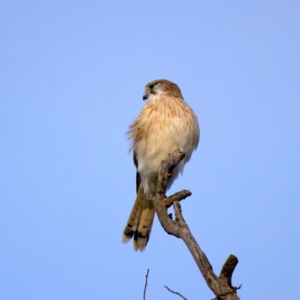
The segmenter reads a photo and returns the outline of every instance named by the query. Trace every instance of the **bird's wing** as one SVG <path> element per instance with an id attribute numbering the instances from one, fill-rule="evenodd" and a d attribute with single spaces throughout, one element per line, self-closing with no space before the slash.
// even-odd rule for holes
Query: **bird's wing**
<path id="1" fill-rule="evenodd" d="M 134 150 L 133 152 L 133 157 L 134 165 L 135 165 L 137 170 L 136 173 L 136 192 L 138 193 L 139 188 L 141 181 L 140 175 L 138 171 L 138 163 L 137 156 Z"/>

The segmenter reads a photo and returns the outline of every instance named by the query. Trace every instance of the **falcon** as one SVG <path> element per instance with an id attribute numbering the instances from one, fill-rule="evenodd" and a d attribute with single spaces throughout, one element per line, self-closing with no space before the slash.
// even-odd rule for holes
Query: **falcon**
<path id="1" fill-rule="evenodd" d="M 133 160 L 137 170 L 136 175 L 136 190 L 137 194 L 136 199 L 123 232 L 122 241 L 127 242 L 133 237 L 133 245 L 135 250 L 143 251 L 145 248 L 149 239 L 155 213 L 155 209 L 151 200 L 155 197 L 158 175 L 162 160 L 166 159 L 170 153 L 179 150 L 186 154 L 185 158 L 180 162 L 168 176 L 167 188 L 171 188 L 170 187 L 179 174 L 183 172 L 184 165 L 190 160 L 192 153 L 198 146 L 200 136 L 200 132 L 197 118 L 194 112 L 184 100 L 180 90 L 176 84 L 164 79 L 152 81 L 146 85 L 143 97 L 147 102 L 140 114 L 130 127 L 127 138 L 132 140 Z"/>

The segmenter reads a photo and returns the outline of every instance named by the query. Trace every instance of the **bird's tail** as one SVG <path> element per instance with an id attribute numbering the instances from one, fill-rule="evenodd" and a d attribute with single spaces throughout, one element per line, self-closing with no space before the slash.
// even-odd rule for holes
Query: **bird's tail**
<path id="1" fill-rule="evenodd" d="M 151 200 L 147 200 L 142 187 L 140 187 L 134 204 L 123 233 L 122 240 L 125 244 L 127 242 L 134 236 L 133 246 L 135 250 L 143 251 L 145 248 L 149 239 L 152 227 L 155 211 L 154 207 Z"/>

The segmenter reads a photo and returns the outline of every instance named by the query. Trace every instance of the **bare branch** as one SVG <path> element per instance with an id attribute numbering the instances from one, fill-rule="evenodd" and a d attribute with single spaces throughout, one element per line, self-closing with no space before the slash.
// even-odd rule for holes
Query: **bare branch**
<path id="1" fill-rule="evenodd" d="M 149 269 L 148 269 L 145 277 L 146 277 L 145 283 L 143 296 L 143 300 L 147 299 L 146 298 L 146 290 L 148 283 L 148 279 Z"/>
<path id="2" fill-rule="evenodd" d="M 174 294 L 176 294 L 180 296 L 182 298 L 186 300 L 189 300 L 186 298 L 178 292 L 173 291 L 169 288 L 166 286 L 164 286 L 167 290 Z"/>
<path id="3" fill-rule="evenodd" d="M 241 283 L 241 285 L 237 287 L 233 287 L 233 290 L 222 294 L 216 296 L 215 298 L 211 299 L 212 300 L 216 300 L 220 299 L 220 297 L 228 295 L 231 293 L 237 292 L 235 291 L 239 289 L 240 289 L 242 285 Z"/>
<path id="4" fill-rule="evenodd" d="M 234 255 L 230 255 L 223 267 L 219 277 L 213 272 L 213 268 L 205 254 L 201 249 L 191 232 L 183 217 L 181 207 L 179 201 L 180 201 L 191 195 L 191 192 L 185 190 L 177 193 L 169 197 L 165 196 L 167 186 L 168 174 L 172 170 L 174 169 L 185 156 L 186 155 L 178 150 L 173 153 L 169 154 L 167 160 L 162 161 L 157 184 L 156 196 L 153 201 L 157 215 L 162 226 L 167 233 L 182 239 L 188 248 L 194 259 L 200 271 L 208 286 L 217 297 L 218 300 L 240 300 L 236 293 L 237 288 L 232 287 L 231 283 L 231 279 L 234 269 L 238 263 L 238 259 Z M 171 219 L 167 211 L 167 209 L 173 204 L 174 208 L 175 220 Z"/>
<path id="5" fill-rule="evenodd" d="M 183 227 L 185 223 L 185 220 L 183 219 L 181 207 L 180 203 L 177 201 L 175 202 L 174 203 L 174 211 L 176 220 L 181 227 Z"/>
<path id="6" fill-rule="evenodd" d="M 191 192 L 187 190 L 183 190 L 183 191 L 178 192 L 164 199 L 164 203 L 167 207 L 168 208 L 173 205 L 174 202 L 176 201 L 180 202 L 179 201 L 183 200 L 188 197 L 192 194 Z"/>
<path id="7" fill-rule="evenodd" d="M 223 266 L 219 277 L 224 279 L 230 287 L 232 287 L 231 280 L 233 272 L 235 268 L 238 263 L 238 259 L 234 255 L 230 255 L 227 259 Z"/>

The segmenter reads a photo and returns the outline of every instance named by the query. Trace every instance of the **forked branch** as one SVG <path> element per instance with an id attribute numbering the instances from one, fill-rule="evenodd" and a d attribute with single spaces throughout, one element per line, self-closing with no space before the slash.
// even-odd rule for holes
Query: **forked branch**
<path id="1" fill-rule="evenodd" d="M 162 161 L 158 180 L 156 195 L 154 202 L 157 215 L 162 226 L 167 233 L 182 239 L 188 248 L 208 286 L 216 296 L 215 300 L 240 300 L 235 291 L 241 287 L 233 287 L 231 284 L 231 280 L 233 272 L 239 260 L 234 255 L 230 255 L 224 264 L 219 276 L 218 276 L 213 272 L 213 268 L 205 254 L 201 249 L 191 232 L 182 215 L 181 207 L 179 202 L 192 194 L 190 191 L 184 190 L 169 197 L 165 196 L 167 184 L 168 173 L 176 167 L 185 156 L 186 155 L 178 150 L 173 153 L 169 154 L 167 160 Z M 168 214 L 167 209 L 172 205 L 174 206 L 175 220 L 172 220 Z"/>

